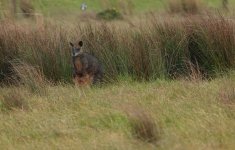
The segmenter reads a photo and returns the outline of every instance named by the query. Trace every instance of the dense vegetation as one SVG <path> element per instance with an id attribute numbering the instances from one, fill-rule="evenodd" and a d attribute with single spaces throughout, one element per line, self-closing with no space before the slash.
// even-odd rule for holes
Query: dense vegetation
<path id="1" fill-rule="evenodd" d="M 171 0 L 167 1 L 153 0 L 129 0 L 125 1 L 87 0 L 89 10 L 81 14 L 80 5 L 82 1 L 78 0 L 59 0 L 55 1 L 37 0 L 31 1 L 23 0 L 13 12 L 23 12 L 23 14 L 12 13 L 5 0 L 0 2 L 0 21 L 0 149 L 115 149 L 119 150 L 128 149 L 163 149 L 218 149 L 231 150 L 235 149 L 235 81 L 234 74 L 235 64 L 235 27 L 234 16 L 232 12 L 234 2 L 230 1 L 228 6 L 222 8 L 222 0 L 205 0 L 201 3 L 197 0 Z M 102 62 L 105 72 L 105 83 L 98 87 L 74 87 L 71 81 L 72 77 L 71 52 L 68 42 L 76 42 L 80 40 L 84 40 L 84 50 L 94 55 Z M 123 17 L 115 17 L 118 13 Z M 99 17 L 100 12 L 105 18 Z M 215 13 L 214 8 L 218 8 Z"/>
<path id="2" fill-rule="evenodd" d="M 159 21 L 157 17 L 150 16 L 146 21 L 141 23 L 116 23 L 116 24 L 93 22 L 89 22 L 84 25 L 75 25 L 69 29 L 62 25 L 45 24 L 34 28 L 29 25 L 26 29 L 21 25 L 7 22 L 1 24 L 0 35 L 0 65 L 3 70 L 1 80 L 5 76 L 10 77 L 7 73 L 12 65 L 17 65 L 17 61 L 34 67 L 45 76 L 48 80 L 52 81 L 69 82 L 71 78 L 71 59 L 70 54 L 69 41 L 77 41 L 81 38 L 85 43 L 84 50 L 90 52 L 100 59 L 105 69 L 105 76 L 108 81 L 117 79 L 118 76 L 129 76 L 134 79 L 143 80 L 150 80 L 158 78 L 162 78 L 169 79 L 183 77 L 189 77 L 193 74 L 197 74 L 204 78 L 210 78 L 229 70 L 235 69 L 235 57 L 234 53 L 235 41 L 233 32 L 235 27 L 233 22 L 223 17 L 212 16 L 183 18 L 179 20 L 171 19 Z M 119 27 L 120 24 L 124 27 Z"/>

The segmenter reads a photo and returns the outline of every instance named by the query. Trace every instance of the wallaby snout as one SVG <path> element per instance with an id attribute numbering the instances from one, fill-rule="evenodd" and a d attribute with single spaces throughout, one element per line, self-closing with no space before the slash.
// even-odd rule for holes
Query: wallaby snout
<path id="1" fill-rule="evenodd" d="M 76 56 L 77 55 L 81 52 L 83 51 L 81 49 L 83 45 L 83 42 L 81 41 L 79 42 L 75 44 L 74 45 L 71 41 L 70 44 L 71 48 L 72 46 L 72 56 Z"/>

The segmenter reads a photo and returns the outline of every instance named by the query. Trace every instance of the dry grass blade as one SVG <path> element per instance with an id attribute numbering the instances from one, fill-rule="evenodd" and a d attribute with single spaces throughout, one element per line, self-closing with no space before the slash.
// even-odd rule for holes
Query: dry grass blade
<path id="1" fill-rule="evenodd" d="M 19 63 L 14 63 L 12 64 L 14 71 L 16 74 L 15 80 L 16 79 L 17 81 L 17 77 L 19 79 L 19 83 L 25 85 L 31 92 L 36 93 L 42 94 L 46 92 L 46 88 L 45 90 L 46 85 L 48 85 L 48 81 L 45 78 L 42 72 L 38 69 L 25 63 L 21 63 L 23 62 Z M 14 80 L 14 77 L 13 78 Z"/>
<path id="2" fill-rule="evenodd" d="M 29 108 L 28 105 L 27 101 L 25 99 L 24 95 L 20 92 L 17 90 L 12 90 L 12 91 L 7 93 L 3 95 L 3 98 L 1 102 L 3 107 L 3 109 L 10 110 L 20 109 L 21 110 L 27 110 Z"/>
<path id="3" fill-rule="evenodd" d="M 195 66 L 192 62 L 188 62 L 188 65 L 189 69 L 188 70 L 190 71 L 188 76 L 190 81 L 196 81 L 194 82 L 202 81 L 206 76 L 206 74 L 203 74 L 202 71 L 201 72 L 199 65 L 198 67 L 198 63 L 195 64 Z"/>
<path id="4" fill-rule="evenodd" d="M 225 82 L 224 85 L 222 85 L 221 89 L 219 91 L 219 100 L 224 104 L 232 108 L 232 107 L 235 108 L 235 84 L 234 86 L 233 81 L 229 81 L 231 82 Z"/>

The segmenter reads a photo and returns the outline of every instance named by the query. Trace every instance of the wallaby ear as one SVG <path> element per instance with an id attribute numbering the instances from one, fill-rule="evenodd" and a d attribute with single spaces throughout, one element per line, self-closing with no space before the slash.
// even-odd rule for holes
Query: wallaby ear
<path id="1" fill-rule="evenodd" d="M 70 44 L 69 42 L 70 46 L 74 47 L 74 45 L 71 41 Z"/>
<path id="2" fill-rule="evenodd" d="M 81 48 L 83 46 L 83 42 L 82 41 L 78 41 L 80 42 L 78 43 Z"/>

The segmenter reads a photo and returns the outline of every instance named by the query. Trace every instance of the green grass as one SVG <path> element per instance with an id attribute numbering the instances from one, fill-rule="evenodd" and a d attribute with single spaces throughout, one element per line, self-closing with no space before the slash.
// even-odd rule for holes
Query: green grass
<path id="1" fill-rule="evenodd" d="M 116 8 L 120 11 L 125 14 L 130 14 L 134 15 L 147 12 L 155 12 L 164 11 L 169 8 L 168 7 L 168 1 L 166 0 L 130 0 L 126 1 L 118 0 L 67 0 L 59 0 L 55 1 L 51 0 L 32 0 L 37 13 L 41 13 L 45 16 L 49 16 L 54 18 L 59 17 L 63 17 L 65 18 L 60 18 L 58 19 L 62 20 L 66 18 L 74 19 L 75 16 L 79 16 L 82 12 L 80 8 L 81 4 L 85 1 L 88 6 L 88 13 L 82 13 L 86 15 L 86 14 L 93 15 L 93 17 L 95 13 L 99 12 L 108 8 Z M 199 7 L 208 8 L 221 8 L 222 4 L 221 0 L 199 0 L 203 4 Z M 9 8 L 8 1 L 6 0 L 1 0 L 0 3 L 0 7 L 5 11 L 0 11 L 1 16 L 2 15 L 6 13 L 6 10 L 10 9 Z M 229 0 L 229 8 L 233 9 L 234 7 L 235 9 L 235 1 Z M 128 1 L 134 5 L 129 6 Z M 18 12 L 20 12 L 20 8 L 18 8 Z M 124 6 L 125 8 L 122 7 Z"/>
<path id="2" fill-rule="evenodd" d="M 101 1 L 103 0 L 85 0 L 87 1 L 81 0 L 57 0 L 56 2 L 54 1 L 42 0 L 38 0 L 34 2 L 35 4 L 40 6 L 41 8 L 46 10 L 49 11 L 53 11 L 53 9 L 65 9 L 69 11 L 69 9 L 80 11 L 80 6 L 84 1 L 88 5 L 88 9 L 91 10 L 96 10 L 94 11 L 101 10 L 102 8 L 102 3 L 106 3 Z M 163 5 L 162 0 L 136 0 L 138 1 L 133 1 L 133 3 L 136 7 L 137 10 L 146 10 L 154 8 L 161 8 Z M 110 7 L 114 6 L 117 4 L 117 0 L 111 0 L 110 4 Z"/>
<path id="3" fill-rule="evenodd" d="M 220 149 L 233 150 L 235 147 L 235 120 L 234 109 L 235 103 L 234 98 L 235 96 L 234 90 L 234 77 L 230 78 L 217 79 L 212 81 L 169 81 L 159 80 L 147 83 L 140 83 L 129 81 L 122 81 L 114 85 L 106 85 L 105 87 L 80 90 L 69 85 L 48 86 L 46 95 L 41 96 L 31 93 L 25 88 L 0 88 L 0 100 L 7 94 L 14 95 L 13 91 L 18 91 L 24 99 L 28 106 L 28 109 L 22 110 L 17 107 L 12 110 L 4 110 L 4 106 L 1 102 L 0 121 L 0 149 L 101 149 L 114 150 L 133 149 L 160 149 L 164 150 L 181 149 Z M 136 112 L 143 110 L 152 116 L 152 120 L 160 130 L 158 140 L 154 143 L 150 143 L 144 142 L 138 139 L 133 135 L 131 123 L 126 114 L 126 110 Z"/>
<path id="4" fill-rule="evenodd" d="M 35 7 L 37 12 L 41 12 L 45 15 L 50 16 L 72 15 L 81 13 L 80 7 L 83 2 L 85 2 L 88 6 L 88 11 L 91 12 L 97 12 L 108 8 L 115 7 L 119 7 L 120 9 L 120 5 L 119 5 L 121 0 L 55 0 L 57 1 L 51 0 L 33 0 L 33 4 Z M 135 14 L 136 13 L 142 12 L 157 11 L 162 10 L 167 8 L 167 0 L 128 0 L 133 3 L 134 7 L 132 8 Z M 217 8 L 221 8 L 222 3 L 221 0 L 200 0 L 207 6 Z M 234 8 L 235 4 L 235 1 L 230 0 L 230 7 Z M 3 3 L 6 8 L 7 5 L 7 1 L 5 0 L 0 1 Z M 0 7 L 2 7 L 1 4 Z"/>
<path id="5" fill-rule="evenodd" d="M 38 1 L 34 1 L 34 5 L 36 6 L 37 10 L 42 11 L 44 14 L 51 15 L 72 14 L 78 14 L 82 12 L 80 8 L 81 4 L 85 1 L 84 0 L 60 0 L 54 1 L 40 0 L 36 0 Z M 139 0 L 137 1 L 133 1 L 134 7 L 134 11 L 136 12 L 140 12 L 153 10 L 157 10 L 162 9 L 164 5 L 162 1 L 160 0 L 149 0 L 145 1 L 143 0 Z M 110 0 L 108 0 L 109 2 L 108 4 L 104 2 L 101 1 L 103 0 L 86 0 L 85 2 L 88 6 L 88 10 L 89 12 L 93 11 L 97 12 L 107 8 L 119 7 L 117 0 L 112 0 L 110 3 Z"/>
<path id="6" fill-rule="evenodd" d="M 150 18 L 153 22 L 145 24 L 135 24 L 134 28 L 123 23 L 110 24 L 106 23 L 93 25 L 88 23 L 87 26 L 78 25 L 73 27 L 59 26 L 45 22 L 45 26 L 37 30 L 27 25 L 23 26 L 12 23 L 2 24 L 0 32 L 1 50 L 0 56 L 3 63 L 2 67 L 8 69 L 5 63 L 10 61 L 24 84 L 17 87 L 0 87 L 0 149 L 103 149 L 128 150 L 157 149 L 163 150 L 182 149 L 218 149 L 231 150 L 235 149 L 235 100 L 235 79 L 234 74 L 223 78 L 217 78 L 210 81 L 198 79 L 200 73 L 196 72 L 198 68 L 182 68 L 185 61 L 185 53 L 188 49 L 200 51 L 204 56 L 199 55 L 197 65 L 206 71 L 211 71 L 219 74 L 234 68 L 234 57 L 233 53 L 234 45 L 233 34 L 234 24 L 223 17 L 218 19 L 213 17 L 208 20 L 188 20 L 192 22 L 180 22 L 168 19 L 160 25 L 157 18 Z M 71 80 L 71 73 L 70 58 L 68 42 L 82 37 L 86 44 L 86 48 L 95 54 L 103 63 L 109 78 L 113 78 L 120 82 L 108 83 L 101 88 L 79 89 L 67 83 Z M 60 1 L 55 5 L 50 1 L 41 1 L 40 7 L 47 13 L 79 10 L 77 1 Z M 133 120 L 142 125 L 151 126 L 149 122 L 154 122 L 157 138 L 151 144 L 136 137 L 140 129 L 135 126 Z M 180 74 L 183 69 L 189 69 L 190 73 L 186 78 L 197 79 L 192 81 L 179 80 L 180 76 L 175 81 L 163 79 L 176 72 Z M 138 5 L 137 10 L 147 10 L 157 7 L 135 1 Z M 98 1 L 90 7 L 95 10 L 99 10 Z M 49 80 L 55 84 L 51 85 L 43 80 Z M 150 82 L 141 82 L 146 77 Z M 131 81 L 139 77 L 139 82 Z M 139 115 L 143 117 L 131 118 Z M 118 80 L 121 75 L 122 81 Z M 121 29 L 117 27 L 123 25 Z M 68 84 L 59 84 L 63 82 Z"/>
<path id="7" fill-rule="evenodd" d="M 34 0 L 34 4 L 37 8 L 38 10 L 42 10 L 43 13 L 48 14 L 61 14 L 65 13 L 69 14 L 70 13 L 74 14 L 79 13 L 81 12 L 80 7 L 81 3 L 85 1 L 88 5 L 88 10 L 93 11 L 99 11 L 105 8 L 102 7 L 116 7 L 117 5 L 118 0 L 109 0 L 107 1 L 111 4 L 105 4 L 105 1 L 103 0 L 57 0 L 56 2 L 51 0 Z M 134 5 L 134 11 L 137 12 L 143 12 L 157 10 L 161 10 L 167 7 L 167 1 L 163 0 L 132 0 L 132 1 Z M 202 0 L 202 2 L 211 7 L 221 7 L 221 0 Z M 231 2 L 231 6 L 235 4 L 232 0 Z"/>

